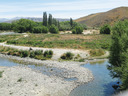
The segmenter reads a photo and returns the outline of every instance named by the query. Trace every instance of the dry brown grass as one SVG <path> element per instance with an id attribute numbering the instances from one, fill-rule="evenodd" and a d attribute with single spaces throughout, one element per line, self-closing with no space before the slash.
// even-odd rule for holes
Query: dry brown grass
<path id="1" fill-rule="evenodd" d="M 121 7 L 114 9 L 106 12 L 93 14 L 88 16 L 83 17 L 76 20 L 75 21 L 80 23 L 85 24 L 88 26 L 93 27 L 101 26 L 105 24 L 109 24 L 113 25 L 116 21 L 121 20 L 128 19 L 128 7 Z"/>

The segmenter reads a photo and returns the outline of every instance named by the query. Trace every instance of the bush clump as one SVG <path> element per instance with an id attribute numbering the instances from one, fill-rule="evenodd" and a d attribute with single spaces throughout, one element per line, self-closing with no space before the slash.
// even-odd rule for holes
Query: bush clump
<path id="1" fill-rule="evenodd" d="M 51 25 L 49 29 L 50 33 L 56 34 L 60 33 L 59 32 L 58 28 L 54 25 Z"/>
<path id="2" fill-rule="evenodd" d="M 60 58 L 66 60 L 72 60 L 74 56 L 74 54 L 70 52 L 66 52 L 68 53 L 64 53 Z"/>
<path id="3" fill-rule="evenodd" d="M 21 50 L 19 51 L 20 57 L 28 57 L 29 56 L 29 52 L 25 50 Z"/>
<path id="4" fill-rule="evenodd" d="M 51 50 L 46 50 L 43 54 L 43 50 L 37 50 L 33 51 L 35 50 L 30 51 L 24 50 L 18 50 L 13 48 L 5 47 L 0 47 L 0 51 L 3 55 L 4 54 L 15 56 L 26 57 L 34 58 L 40 60 L 44 60 L 52 58 L 53 54 L 53 51 Z"/>
<path id="5" fill-rule="evenodd" d="M 43 51 L 41 50 L 38 50 L 34 51 L 34 54 L 37 55 L 42 55 L 43 53 Z"/>
<path id="6" fill-rule="evenodd" d="M 79 26 L 76 26 L 75 29 L 72 30 L 72 33 L 75 34 L 82 34 L 83 30 L 83 28 Z"/>
<path id="7" fill-rule="evenodd" d="M 35 52 L 33 51 L 31 51 L 29 56 L 30 58 L 34 58 L 35 56 Z"/>
<path id="8" fill-rule="evenodd" d="M 101 27 L 100 30 L 100 34 L 110 34 L 111 30 L 110 26 L 109 25 L 105 25 Z"/>
<path id="9" fill-rule="evenodd" d="M 39 25 L 38 27 L 34 27 L 33 29 L 33 33 L 48 33 L 48 28 L 44 26 L 40 27 Z"/>
<path id="10" fill-rule="evenodd" d="M 105 54 L 104 50 L 100 49 L 93 49 L 91 50 L 90 51 L 90 56 L 101 56 Z"/>
<path id="11" fill-rule="evenodd" d="M 44 55 L 44 57 L 48 58 L 52 58 L 53 52 L 52 50 L 48 50 L 50 51 L 46 50 L 43 55 Z"/>

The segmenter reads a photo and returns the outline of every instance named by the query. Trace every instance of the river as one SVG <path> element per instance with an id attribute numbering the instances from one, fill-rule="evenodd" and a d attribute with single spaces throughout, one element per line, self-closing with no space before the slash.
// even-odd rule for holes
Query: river
<path id="1" fill-rule="evenodd" d="M 71 92 L 69 96 L 112 96 L 113 92 L 114 94 L 114 89 L 112 88 L 112 84 L 115 84 L 117 81 L 117 79 L 115 79 L 111 78 L 109 74 L 109 69 L 108 71 L 106 66 L 109 64 L 108 61 L 109 60 L 101 62 L 96 62 L 92 64 L 90 63 L 82 65 L 81 66 L 89 69 L 93 72 L 94 78 L 94 80 L 86 84 L 84 84 L 76 88 Z M 6 66 L 10 67 L 15 66 L 21 66 L 28 67 L 41 72 L 44 74 L 50 75 L 52 73 L 47 73 L 50 72 L 46 70 L 52 70 L 49 67 L 41 65 L 37 66 L 38 65 L 34 65 L 26 64 L 28 65 L 16 63 L 11 60 L 4 58 L 0 58 L 0 66 Z M 57 68 L 55 72 L 54 73 L 54 74 L 59 72 L 59 71 Z"/>

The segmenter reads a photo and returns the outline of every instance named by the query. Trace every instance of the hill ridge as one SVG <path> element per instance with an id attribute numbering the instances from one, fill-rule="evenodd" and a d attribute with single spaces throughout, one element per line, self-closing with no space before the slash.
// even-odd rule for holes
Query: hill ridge
<path id="1" fill-rule="evenodd" d="M 116 21 L 121 20 L 128 19 L 128 7 L 122 6 L 123 7 L 119 7 L 105 12 L 103 12 L 87 15 L 89 16 L 85 16 L 75 20 L 75 21 L 80 23 L 85 24 L 90 27 L 97 27 L 101 26 L 105 24 L 109 24 L 113 25 Z"/>

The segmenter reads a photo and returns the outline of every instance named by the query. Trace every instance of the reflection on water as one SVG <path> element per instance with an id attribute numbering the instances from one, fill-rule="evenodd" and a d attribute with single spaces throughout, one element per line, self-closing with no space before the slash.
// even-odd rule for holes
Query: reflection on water
<path id="1" fill-rule="evenodd" d="M 70 96 L 112 96 L 113 92 L 114 94 L 114 88 L 113 90 L 112 85 L 116 83 L 117 81 L 117 79 L 112 79 L 109 74 L 109 69 L 108 71 L 106 66 L 109 64 L 108 61 L 106 61 L 102 62 L 104 61 L 100 62 L 100 64 L 95 62 L 96 63 L 90 64 L 90 63 L 83 65 L 82 66 L 89 69 L 93 72 L 94 78 L 95 79 L 91 82 L 90 82 L 87 84 L 82 85 L 78 87 L 71 92 Z"/>

